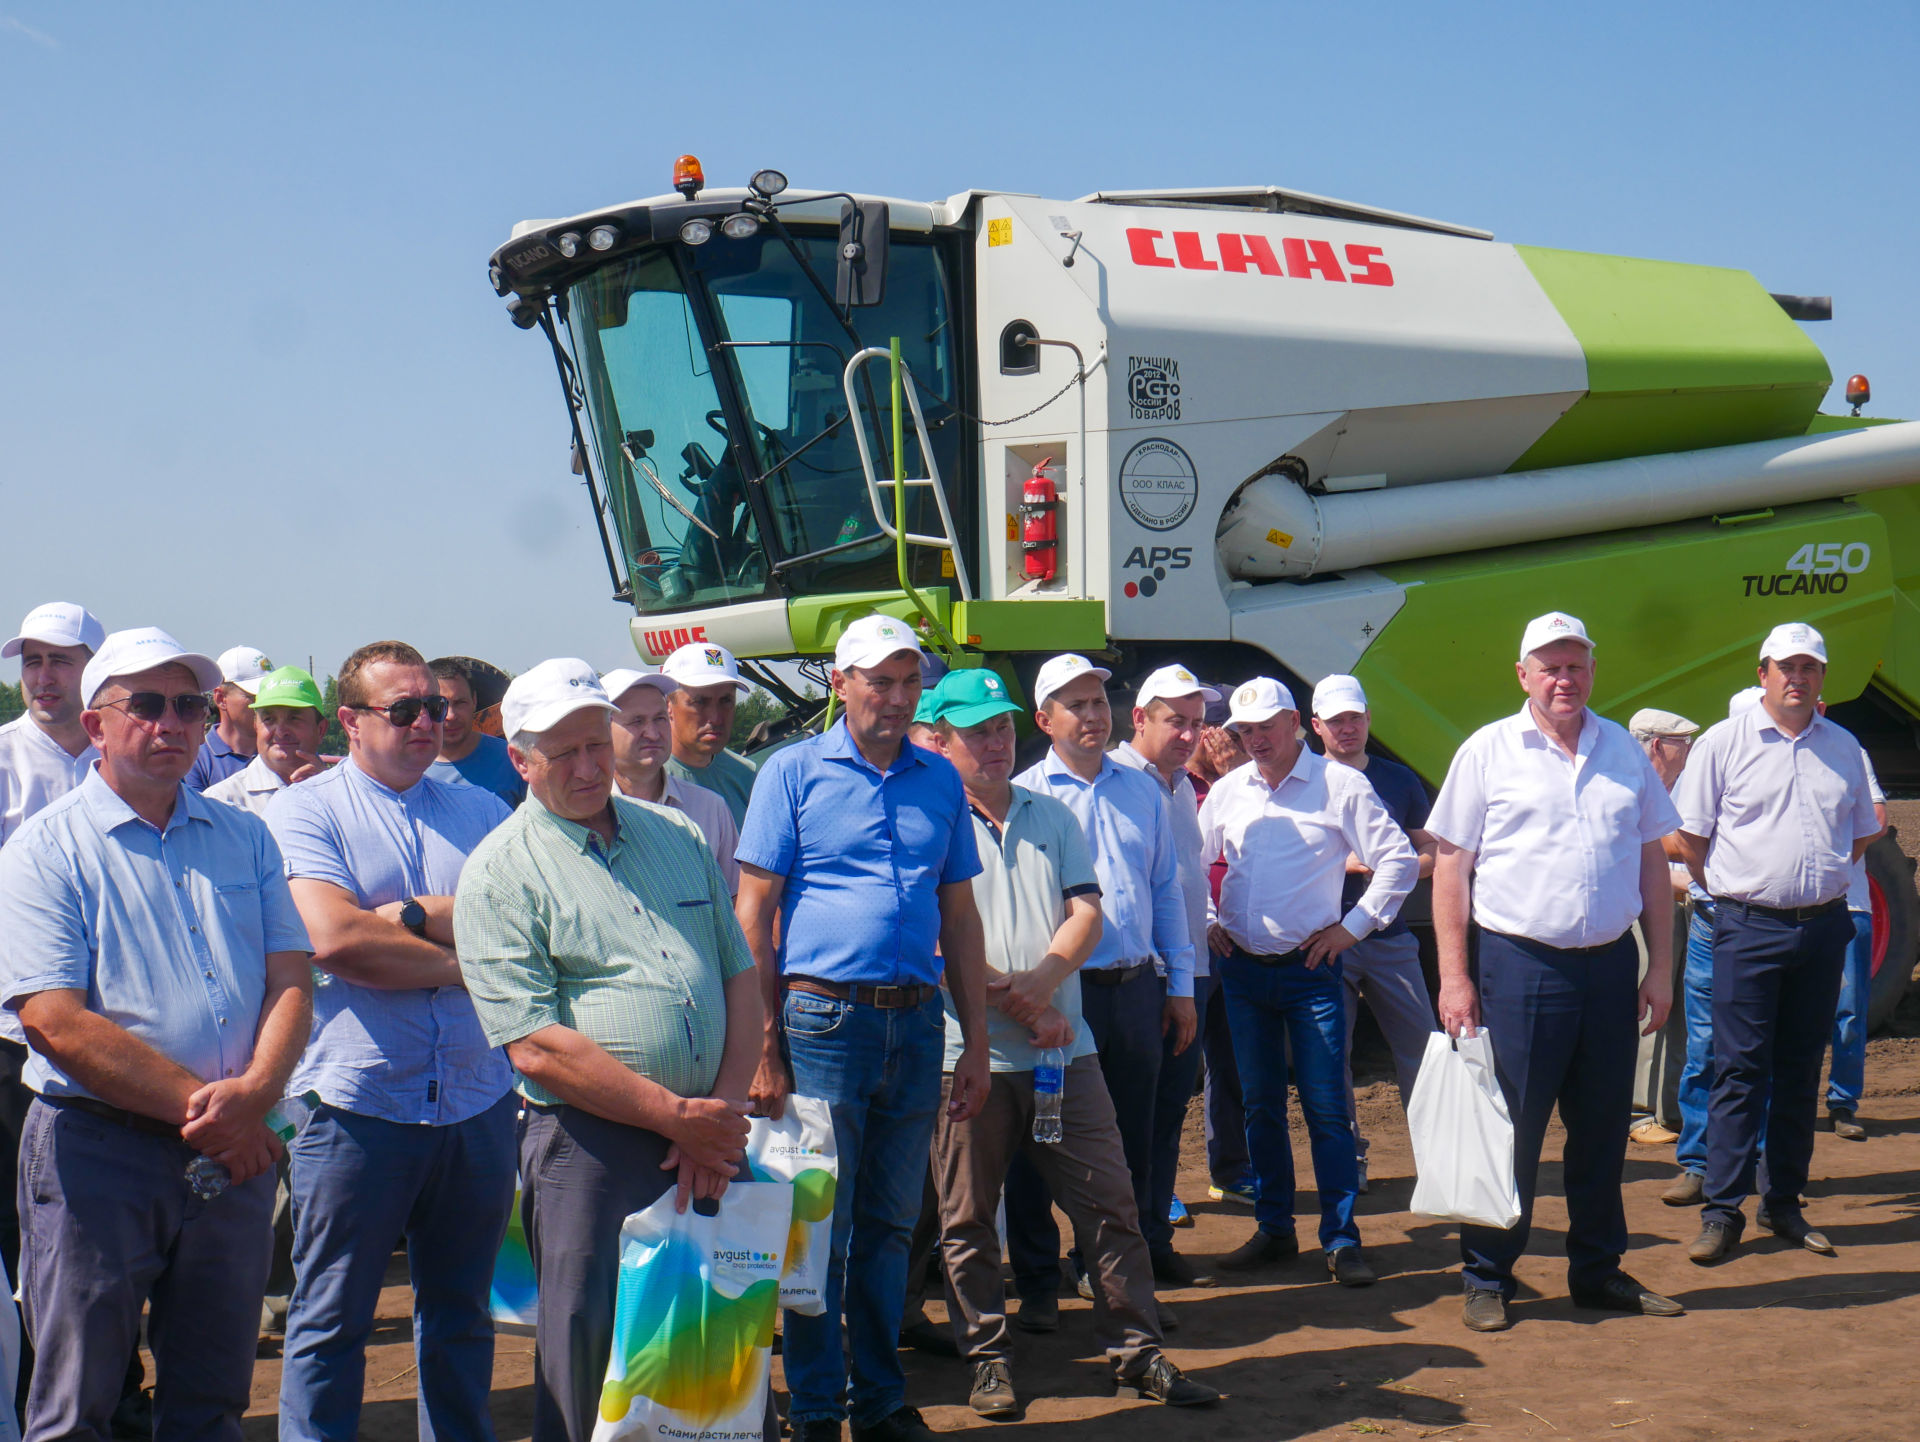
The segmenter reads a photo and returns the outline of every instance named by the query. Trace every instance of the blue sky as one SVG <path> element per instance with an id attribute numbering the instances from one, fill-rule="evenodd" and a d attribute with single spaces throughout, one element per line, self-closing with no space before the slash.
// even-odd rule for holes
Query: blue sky
<path id="1" fill-rule="evenodd" d="M 1909 5 L 1033 5 L 179 5 L 0 2 L 0 209 L 10 293 L 0 323 L 0 622 L 54 597 L 90 604 L 111 627 L 159 623 L 202 650 L 245 642 L 328 671 L 358 642 L 391 635 L 521 668 L 552 653 L 631 663 L 578 480 L 566 470 L 566 421 L 545 346 L 510 326 L 484 279 L 486 258 L 517 218 L 564 214 L 667 190 L 672 157 L 693 150 L 719 185 L 774 164 L 800 185 L 933 199 L 974 185 L 1069 197 L 1100 188 L 1271 182 L 1484 226 L 1507 240 L 1748 268 L 1771 290 L 1834 294 L 1837 320 L 1810 328 L 1835 372 L 1873 378 L 1876 415 L 1920 415 L 1918 10 Z"/>

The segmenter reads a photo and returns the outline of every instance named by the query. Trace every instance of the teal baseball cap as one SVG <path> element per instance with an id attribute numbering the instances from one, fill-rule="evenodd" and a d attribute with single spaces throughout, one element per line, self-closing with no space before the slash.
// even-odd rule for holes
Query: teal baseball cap
<path id="1" fill-rule="evenodd" d="M 957 728 L 970 727 L 1002 714 L 1022 711 L 1022 707 L 1012 699 L 1006 684 L 999 675 L 989 668 L 954 670 L 944 678 L 932 695 L 932 705 L 926 708 L 928 722 L 945 722 Z"/>
<path id="2" fill-rule="evenodd" d="M 914 725 L 933 725 L 937 718 L 937 709 L 942 689 L 951 672 L 932 684 L 924 686 L 913 720 Z"/>

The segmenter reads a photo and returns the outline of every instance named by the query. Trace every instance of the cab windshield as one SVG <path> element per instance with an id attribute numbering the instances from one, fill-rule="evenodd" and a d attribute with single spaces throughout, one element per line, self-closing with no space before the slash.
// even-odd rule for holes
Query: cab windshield
<path id="1" fill-rule="evenodd" d="M 962 477 L 949 285 L 941 252 L 933 243 L 892 242 L 885 303 L 852 312 L 857 341 L 783 242 L 770 233 L 735 241 L 717 233 L 706 245 L 647 251 L 590 275 L 569 291 L 568 324 L 601 468 L 638 610 L 671 611 L 777 594 L 890 588 L 896 583 L 893 547 L 876 525 L 841 384 L 846 362 L 856 349 L 898 339 L 920 389 L 938 464 L 958 517 L 972 512 L 957 501 Z M 890 475 L 891 412 L 884 365 L 875 364 L 859 396 L 862 421 L 882 472 Z M 798 232 L 794 240 L 816 275 L 833 285 L 836 237 Z M 938 533 L 937 511 L 925 487 L 909 490 L 909 528 Z M 937 584 L 944 570 L 940 554 L 912 551 L 915 583 Z M 907 474 L 926 475 L 908 414 L 905 424 Z"/>

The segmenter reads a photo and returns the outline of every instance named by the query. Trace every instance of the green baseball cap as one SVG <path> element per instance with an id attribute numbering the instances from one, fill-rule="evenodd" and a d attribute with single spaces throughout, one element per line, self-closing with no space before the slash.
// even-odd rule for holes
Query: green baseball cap
<path id="1" fill-rule="evenodd" d="M 928 721 L 943 721 L 957 728 L 971 727 L 1001 714 L 1020 712 L 1023 708 L 1012 699 L 1007 686 L 1000 676 L 990 669 L 981 668 L 951 671 L 933 693 Z"/>
<path id="2" fill-rule="evenodd" d="M 933 725 L 937 718 L 937 710 L 942 689 L 952 672 L 941 675 L 940 679 L 931 686 L 924 687 L 912 721 L 914 725 Z"/>
<path id="3" fill-rule="evenodd" d="M 305 670 L 292 666 L 285 666 L 274 670 L 261 680 L 250 709 L 263 710 L 272 707 L 308 707 L 319 712 L 324 710 L 322 694 L 313 677 Z"/>

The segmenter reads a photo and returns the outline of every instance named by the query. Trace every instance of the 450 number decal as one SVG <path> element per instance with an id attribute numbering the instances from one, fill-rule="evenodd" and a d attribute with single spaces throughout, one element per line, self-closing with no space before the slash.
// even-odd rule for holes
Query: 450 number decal
<path id="1" fill-rule="evenodd" d="M 1779 573 L 1742 576 L 1745 597 L 1843 593 L 1851 577 L 1867 570 L 1871 562 L 1871 549 L 1869 543 L 1856 541 L 1849 543 L 1806 543 L 1793 552 Z"/>

